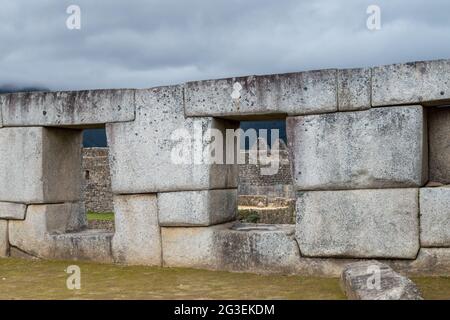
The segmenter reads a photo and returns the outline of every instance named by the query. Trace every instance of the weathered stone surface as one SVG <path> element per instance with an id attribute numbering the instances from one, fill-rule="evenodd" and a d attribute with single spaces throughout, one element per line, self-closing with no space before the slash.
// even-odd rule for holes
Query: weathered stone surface
<path id="1" fill-rule="evenodd" d="M 158 194 L 158 205 L 159 221 L 161 226 L 207 226 L 231 221 L 235 219 L 237 210 L 237 189 L 225 189 L 223 190 L 192 191 L 161 193 Z"/>
<path id="2" fill-rule="evenodd" d="M 341 277 L 341 285 L 348 298 L 352 300 L 423 300 L 420 290 L 417 287 L 411 280 L 399 274 L 387 265 L 376 261 L 364 261 L 347 265 L 344 270 Z"/>
<path id="3" fill-rule="evenodd" d="M 134 119 L 134 90 L 94 90 L 90 91 L 52 92 L 37 92 L 8 94 L 1 105 L 4 126 L 60 126 L 95 125 L 113 122 L 130 121 Z"/>
<path id="4" fill-rule="evenodd" d="M 120 263 L 144 265 L 161 265 L 161 235 L 158 220 L 157 199 L 156 195 L 120 195 L 114 196 L 115 224 L 115 233 L 112 242 L 112 250 L 115 261 Z"/>
<path id="5" fill-rule="evenodd" d="M 85 260 L 106 263 L 112 263 L 113 261 L 111 250 L 111 240 L 114 234 L 99 230 L 86 230 L 81 232 L 56 235 L 51 235 L 51 240 L 54 244 L 53 252 L 50 258 L 54 259 L 73 260 Z"/>
<path id="6" fill-rule="evenodd" d="M 429 123 L 428 121 L 429 129 L 429 166 L 430 180 L 436 182 L 450 184 L 450 108 L 438 108 L 431 111 L 428 115 Z"/>
<path id="7" fill-rule="evenodd" d="M 248 222 L 254 223 L 277 224 L 295 224 L 295 211 L 294 206 L 280 206 L 276 207 L 272 206 L 268 207 L 260 207 L 238 206 L 238 220 Z"/>
<path id="8" fill-rule="evenodd" d="M 20 128 L 0 128 L 0 201 L 4 201 L 28 203 L 50 203 L 70 201 L 76 201 L 80 199 L 80 177 L 81 149 L 82 135 L 80 130 L 34 127 Z"/>
<path id="9" fill-rule="evenodd" d="M 296 211 L 297 216 L 296 235 L 302 255 L 313 257 L 341 257 L 364 258 L 398 258 L 415 259 L 419 248 L 418 193 L 418 189 L 375 189 L 371 190 L 331 191 L 316 191 L 299 193 Z"/>
<path id="10" fill-rule="evenodd" d="M 371 105 L 371 72 L 370 68 L 360 68 L 356 69 L 350 69 L 338 70 L 338 111 L 353 111 L 370 109 Z"/>
<path id="11" fill-rule="evenodd" d="M 247 225 L 241 226 L 240 230 L 232 230 L 233 223 L 208 227 L 161 227 L 162 233 L 163 255 L 163 265 L 170 267 L 187 267 L 237 271 L 244 271 L 262 273 L 294 273 L 300 261 L 299 251 L 293 236 L 294 229 L 290 226 L 280 225 Z"/>
<path id="12" fill-rule="evenodd" d="M 9 248 L 8 229 L 8 221 L 6 220 L 0 220 L 0 257 L 4 257 L 8 256 L 9 252 Z"/>
<path id="13" fill-rule="evenodd" d="M 136 118 L 135 122 L 110 124 L 106 126 L 110 150 L 112 188 L 114 193 L 146 193 L 170 191 L 178 191 L 233 188 L 237 187 L 237 165 L 210 164 L 193 161 L 201 152 L 194 152 L 194 147 L 198 143 L 188 138 L 195 133 L 199 136 L 200 148 L 206 153 L 211 146 L 208 140 L 200 141 L 202 134 L 210 128 L 216 128 L 223 132 L 227 128 L 236 127 L 237 123 L 207 118 L 185 118 L 183 107 L 183 92 L 181 86 L 172 86 L 136 91 Z M 191 161 L 184 163 L 177 163 L 172 160 L 171 154 L 176 152 L 181 146 L 189 150 L 188 155 Z"/>
<path id="14" fill-rule="evenodd" d="M 352 189 L 375 188 L 408 187 L 422 186 L 427 180 L 427 160 L 426 123 L 424 119 L 424 112 L 422 106 L 404 106 L 406 107 L 378 108 L 365 111 L 340 113 L 299 117 L 290 117 L 287 121 L 287 130 L 292 162 L 294 185 L 298 190 Z"/>
<path id="15" fill-rule="evenodd" d="M 294 115 L 313 114 L 337 111 L 337 70 L 331 69 L 329 70 L 311 71 L 295 73 L 261 76 L 255 76 L 191 82 L 187 83 L 185 91 L 187 116 L 232 116 L 240 118 L 248 116 L 289 114 Z"/>
<path id="16" fill-rule="evenodd" d="M 450 188 L 442 188 L 420 188 L 420 238 L 422 247 L 450 247 Z"/>
<path id="17" fill-rule="evenodd" d="M 25 219 L 26 207 L 26 205 L 17 203 L 7 202 L 0 202 L 0 219 L 15 220 L 21 220 Z"/>
<path id="18" fill-rule="evenodd" d="M 80 204 L 66 203 L 64 204 L 38 205 L 29 205 L 27 208 L 26 217 L 24 221 L 16 220 L 9 220 L 9 237 L 11 245 L 33 256 L 44 258 L 52 258 L 54 251 L 54 242 L 52 241 L 51 234 L 60 234 L 81 229 L 85 226 L 81 225 L 76 226 L 76 221 L 84 221 L 78 217 L 80 210 Z"/>
<path id="19" fill-rule="evenodd" d="M 405 104 L 436 104 L 441 103 L 450 99 L 450 60 L 436 60 L 431 61 L 396 64 L 377 67 L 372 69 L 372 106 L 383 106 Z"/>

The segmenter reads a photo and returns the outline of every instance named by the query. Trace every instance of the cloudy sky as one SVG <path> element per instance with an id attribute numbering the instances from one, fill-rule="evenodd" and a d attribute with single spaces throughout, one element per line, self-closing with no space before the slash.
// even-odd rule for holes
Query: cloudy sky
<path id="1" fill-rule="evenodd" d="M 184 81 L 245 75 L 289 72 L 314 69 L 368 66 L 398 62 L 446 58 L 450 58 L 450 0 L 388 0 L 384 1 L 362 0 L 171 0 L 38 0 L 2 0 L 0 4 L 0 86 L 10 84 L 43 86 L 55 90 L 129 87 L 138 88 L 180 83 Z M 74 4 L 81 8 L 81 30 L 70 30 L 66 27 L 67 7 Z M 381 30 L 372 31 L 367 28 L 367 6 L 377 4 L 381 10 Z"/>

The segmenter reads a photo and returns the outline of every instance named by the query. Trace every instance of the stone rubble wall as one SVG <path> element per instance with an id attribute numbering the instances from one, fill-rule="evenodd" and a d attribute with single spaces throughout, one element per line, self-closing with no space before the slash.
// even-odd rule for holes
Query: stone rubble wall
<path id="1" fill-rule="evenodd" d="M 199 268 L 245 272 L 338 276 L 346 263 L 367 259 L 381 259 L 396 270 L 414 275 L 449 275 L 450 271 L 450 173 L 449 121 L 450 87 L 450 60 L 438 60 L 359 69 L 310 71 L 286 74 L 198 81 L 180 85 L 147 89 L 15 94 L 1 95 L 0 162 L 0 255 L 24 255 L 48 259 L 81 259 L 116 263 Z M 287 118 L 289 159 L 296 202 L 296 225 L 235 224 L 236 212 L 238 165 L 229 164 L 193 163 L 176 164 L 171 161 L 171 153 L 183 140 L 186 146 L 192 144 L 191 135 L 216 129 L 221 132 L 238 127 L 238 120 L 269 118 Z M 116 228 L 115 234 L 94 230 L 87 231 L 81 192 L 81 129 L 106 125 Z M 206 155 L 211 141 L 207 139 L 197 146 Z M 242 90 L 233 93 L 234 82 L 240 82 Z"/>
<path id="2" fill-rule="evenodd" d="M 82 192 L 86 210 L 93 212 L 113 212 L 113 196 L 111 188 L 111 183 L 109 163 L 109 155 L 108 148 L 83 148 L 82 153 Z"/>

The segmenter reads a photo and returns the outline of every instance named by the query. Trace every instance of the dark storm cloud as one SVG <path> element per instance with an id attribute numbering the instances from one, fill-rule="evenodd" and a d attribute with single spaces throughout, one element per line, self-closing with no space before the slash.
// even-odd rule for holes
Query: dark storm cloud
<path id="1" fill-rule="evenodd" d="M 368 66 L 396 62 L 443 58 L 450 58 L 450 1 L 407 1 L 321 0 L 307 1 L 297 0 L 275 1 L 253 0 L 191 0 L 126 1 L 120 0 L 97 1 L 77 0 L 68 1 L 52 0 L 13 0 L 0 3 L 0 85 L 8 83 L 22 83 L 28 85 L 42 85 L 55 89 L 69 89 L 121 87 L 145 87 L 178 83 L 189 80 L 251 74 L 275 73 L 323 68 Z M 370 32 L 366 27 L 366 9 L 371 3 L 381 6 L 382 30 Z M 65 23 L 67 18 L 66 9 L 71 4 L 80 5 L 82 12 L 82 30 L 67 30 Z"/>

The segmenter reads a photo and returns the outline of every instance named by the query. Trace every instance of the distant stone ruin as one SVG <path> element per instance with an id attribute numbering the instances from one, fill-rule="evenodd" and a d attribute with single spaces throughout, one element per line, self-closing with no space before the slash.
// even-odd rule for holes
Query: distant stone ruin
<path id="1" fill-rule="evenodd" d="M 112 192 L 108 154 L 108 148 L 97 148 L 83 148 L 82 155 L 82 189 L 83 187 L 82 193 L 86 211 L 94 212 L 98 213 L 113 212 L 113 196 Z"/>
<path id="2" fill-rule="evenodd" d="M 449 275 L 450 266 L 450 59 L 357 69 L 309 71 L 295 73 L 190 82 L 185 84 L 147 89 L 102 90 L 74 92 L 24 93 L 0 95 L 0 256 L 31 257 L 46 259 L 80 259 L 100 262 L 171 267 L 186 267 L 245 272 L 338 276 L 346 264 L 359 260 L 379 259 L 402 273 L 414 275 Z M 295 224 L 237 224 L 238 164 L 216 162 L 221 150 L 216 148 L 211 154 L 211 131 L 225 136 L 227 129 L 237 129 L 240 120 L 286 119 L 288 148 L 295 205 Z M 116 232 L 88 229 L 82 192 L 82 129 L 106 127 Z M 174 163 L 173 159 L 181 149 L 195 159 L 200 153 L 207 161 Z M 233 158 L 228 148 L 223 148 L 225 157 Z M 202 139 L 200 143 L 192 137 L 199 133 Z"/>

